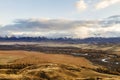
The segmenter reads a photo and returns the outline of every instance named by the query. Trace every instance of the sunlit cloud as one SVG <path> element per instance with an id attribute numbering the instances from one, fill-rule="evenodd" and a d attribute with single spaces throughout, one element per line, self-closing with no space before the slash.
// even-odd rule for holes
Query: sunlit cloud
<path id="1" fill-rule="evenodd" d="M 120 0 L 101 0 L 100 2 L 95 5 L 96 10 L 97 9 L 101 9 L 106 8 L 110 6 L 120 2 Z"/>
<path id="2" fill-rule="evenodd" d="M 87 5 L 84 0 L 80 0 L 76 2 L 76 7 L 78 11 L 83 11 L 87 9 Z"/>

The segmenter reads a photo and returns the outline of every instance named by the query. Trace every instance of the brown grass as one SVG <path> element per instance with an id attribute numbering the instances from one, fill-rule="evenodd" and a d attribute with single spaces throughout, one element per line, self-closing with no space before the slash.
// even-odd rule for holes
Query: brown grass
<path id="1" fill-rule="evenodd" d="M 120 77 L 113 75 L 101 73 L 96 72 L 93 70 L 91 69 L 96 68 L 98 67 L 96 66 L 94 66 L 91 62 L 86 59 L 82 57 L 75 57 L 70 55 L 56 54 L 47 54 L 39 52 L 20 51 L 0 51 L 0 59 L 1 65 L 5 66 L 6 64 L 6 69 L 3 67 L 1 67 L 0 71 L 0 80 L 28 80 L 32 79 L 37 80 L 57 80 L 55 79 L 60 80 L 86 80 L 98 80 L 95 78 L 105 78 L 102 80 L 108 79 L 119 80 Z M 29 65 L 29 64 L 33 64 L 34 65 Z M 10 69 L 7 69 L 8 68 Z"/>
<path id="2" fill-rule="evenodd" d="M 96 67 L 92 65 L 92 63 L 83 57 L 75 57 L 70 55 L 56 54 L 48 54 L 37 52 L 33 52 L 23 51 L 23 53 L 20 51 L 19 55 L 20 54 L 25 57 L 21 58 L 19 58 L 12 62 L 14 63 L 18 64 L 16 63 L 25 64 L 33 64 L 48 63 L 54 63 L 65 64 L 69 64 L 81 66 L 85 66 L 90 68 L 94 67 Z M 14 53 L 15 54 L 13 50 L 12 53 Z M 18 54 L 17 52 L 16 55 Z"/>
<path id="3" fill-rule="evenodd" d="M 0 64 L 4 64 L 14 61 L 14 60 L 22 58 L 28 55 L 26 52 L 27 51 L 0 51 Z"/>

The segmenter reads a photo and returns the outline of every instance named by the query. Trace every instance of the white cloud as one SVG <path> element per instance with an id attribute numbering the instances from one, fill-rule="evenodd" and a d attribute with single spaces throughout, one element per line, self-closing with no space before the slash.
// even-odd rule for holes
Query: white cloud
<path id="1" fill-rule="evenodd" d="M 86 38 L 90 36 L 91 35 L 90 32 L 90 28 L 89 28 L 85 26 L 79 26 L 75 28 L 72 30 L 72 32 L 73 34 L 71 35 L 75 35 L 72 37 L 77 38 Z"/>
<path id="2" fill-rule="evenodd" d="M 60 37 L 66 37 L 79 38 L 96 37 L 96 36 L 99 37 L 112 37 L 117 36 L 115 37 L 120 37 L 120 24 L 112 24 L 104 26 L 101 25 L 104 23 L 99 24 L 99 22 L 90 21 L 90 22 L 73 21 L 65 21 L 65 22 L 62 20 L 48 20 L 44 21 L 38 20 L 33 20 L 30 19 L 26 20 L 21 20 L 11 25 L 7 25 L 0 28 L 0 32 L 1 32 L 0 36 L 6 36 L 4 35 L 12 36 L 10 35 L 23 36 L 42 36 L 55 38 Z"/>
<path id="3" fill-rule="evenodd" d="M 120 0 L 103 0 L 101 1 L 96 5 L 95 6 L 96 9 L 102 9 L 108 7 L 112 5 L 120 2 Z"/>
<path id="4" fill-rule="evenodd" d="M 84 0 L 80 0 L 76 2 L 76 7 L 78 10 L 79 11 L 83 11 L 87 9 L 87 5 Z"/>

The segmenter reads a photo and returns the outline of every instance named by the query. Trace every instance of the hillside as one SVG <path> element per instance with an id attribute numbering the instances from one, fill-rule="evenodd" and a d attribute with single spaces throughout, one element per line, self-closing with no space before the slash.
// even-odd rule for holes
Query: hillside
<path id="1" fill-rule="evenodd" d="M 0 51 L 0 61 L 4 63 L 1 63 L 0 66 L 0 80 L 28 80 L 32 79 L 39 80 L 74 80 L 95 80 L 99 79 L 106 80 L 111 79 L 115 80 L 119 80 L 120 77 L 116 75 L 109 74 L 105 72 L 102 73 L 97 71 L 97 69 L 100 69 L 104 71 L 105 68 L 99 65 L 95 65 L 91 62 L 85 58 L 83 57 L 75 57 L 70 55 L 58 54 L 47 54 L 39 52 L 21 51 L 15 51 L 11 50 L 13 51 Z"/>

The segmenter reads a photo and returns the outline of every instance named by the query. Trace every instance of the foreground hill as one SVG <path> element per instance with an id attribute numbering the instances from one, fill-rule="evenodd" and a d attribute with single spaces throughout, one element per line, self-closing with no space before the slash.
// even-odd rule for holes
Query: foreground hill
<path id="1" fill-rule="evenodd" d="M 70 55 L 58 54 L 47 54 L 39 52 L 21 51 L 16 51 L 10 50 L 12 51 L 0 51 L 0 59 L 1 63 L 0 66 L 0 80 L 100 80 L 119 80 L 120 78 L 118 75 L 109 74 L 104 72 L 105 73 L 100 73 L 96 70 L 100 68 L 102 69 L 100 70 L 105 70 L 103 69 L 105 68 L 99 65 L 95 65 L 91 62 L 85 58 L 83 57 L 75 57 Z"/>

